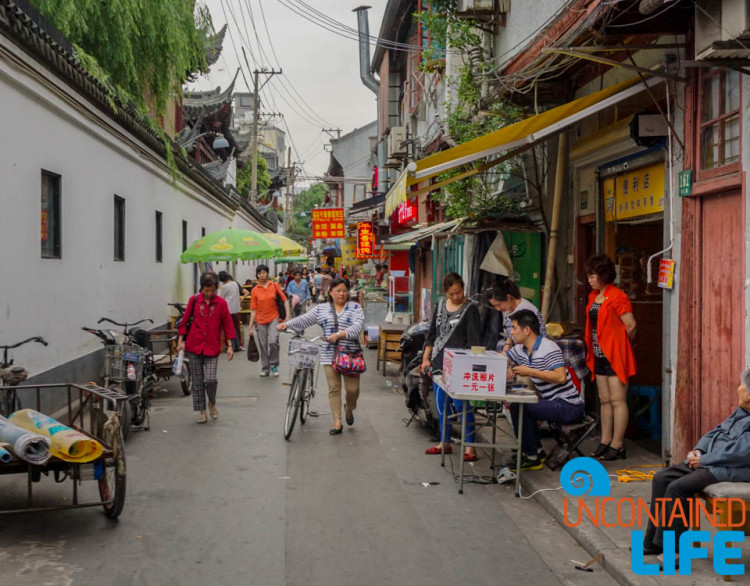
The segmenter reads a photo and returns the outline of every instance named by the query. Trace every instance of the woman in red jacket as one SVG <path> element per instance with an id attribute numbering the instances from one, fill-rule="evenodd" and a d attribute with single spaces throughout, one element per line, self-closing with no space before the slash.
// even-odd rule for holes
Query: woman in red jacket
<path id="1" fill-rule="evenodd" d="M 613 460 L 626 457 L 623 440 L 629 417 L 627 402 L 628 379 L 637 372 L 631 343 L 635 336 L 636 324 L 628 296 L 612 284 L 616 275 L 615 267 L 607 255 L 597 255 L 588 259 L 585 266 L 588 276 L 588 281 L 593 290 L 590 294 L 587 309 L 586 337 L 587 349 L 587 365 L 596 381 L 601 405 L 601 424 L 602 430 L 601 443 L 592 455 L 603 460 Z"/>
<path id="2" fill-rule="evenodd" d="M 214 272 L 205 272 L 200 277 L 200 292 L 191 298 L 179 326 L 178 351 L 185 349 L 190 355 L 190 366 L 192 378 L 193 411 L 199 412 L 197 423 L 206 423 L 206 394 L 208 398 L 208 410 L 213 420 L 219 418 L 216 406 L 218 356 L 221 352 L 221 333 L 223 329 L 227 350 L 227 358 L 231 361 L 233 357 L 232 341 L 235 337 L 234 324 L 226 301 L 217 295 L 218 277 Z M 188 333 L 188 322 L 191 326 Z"/>

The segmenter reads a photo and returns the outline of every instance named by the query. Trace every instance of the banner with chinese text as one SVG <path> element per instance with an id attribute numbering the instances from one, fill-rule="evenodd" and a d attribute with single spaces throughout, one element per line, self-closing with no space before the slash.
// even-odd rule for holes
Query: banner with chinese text
<path id="1" fill-rule="evenodd" d="M 344 208 L 325 208 L 323 209 L 312 209 L 312 237 L 315 239 L 338 238 L 342 238 L 346 237 L 344 219 Z"/>
<path id="2" fill-rule="evenodd" d="M 620 220 L 662 212 L 664 208 L 665 179 L 664 164 L 660 163 L 637 169 L 633 171 L 604 179 L 602 183 L 605 205 L 605 215 L 606 221 Z"/>
<path id="3" fill-rule="evenodd" d="M 361 259 L 376 257 L 374 232 L 372 222 L 358 222 L 357 227 L 357 239 L 356 258 Z"/>

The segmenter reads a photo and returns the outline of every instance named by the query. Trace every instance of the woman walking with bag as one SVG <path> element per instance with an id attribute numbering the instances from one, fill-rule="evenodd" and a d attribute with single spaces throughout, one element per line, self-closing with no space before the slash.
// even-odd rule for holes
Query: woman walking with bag
<path id="1" fill-rule="evenodd" d="M 346 393 L 345 415 L 347 424 L 351 426 L 355 423 L 353 413 L 357 406 L 360 388 L 359 374 L 364 373 L 364 361 L 361 355 L 359 340 L 364 328 L 364 312 L 359 304 L 348 301 L 350 286 L 348 279 L 337 278 L 332 281 L 329 293 L 329 302 L 319 304 L 311 311 L 277 327 L 281 331 L 288 329 L 299 331 L 317 324 L 323 329 L 323 335 L 326 340 L 321 349 L 321 363 L 324 367 L 329 388 L 329 400 L 333 421 L 333 428 L 329 430 L 329 435 L 337 435 L 343 432 L 341 398 L 342 378 Z M 341 374 L 341 371 L 353 373 L 349 375 Z"/>
<path id="2" fill-rule="evenodd" d="M 438 302 L 425 343 L 423 361 L 420 370 L 423 374 L 430 368 L 433 375 L 442 372 L 444 351 L 445 347 L 467 349 L 472 346 L 481 345 L 481 328 L 479 310 L 465 296 L 463 279 L 456 273 L 449 273 L 443 278 L 444 297 Z M 425 454 L 440 454 L 445 442 L 445 453 L 451 453 L 450 436 L 450 425 L 444 425 L 446 396 L 445 391 L 433 382 L 433 386 L 440 423 L 441 441 L 438 445 L 426 449 Z M 474 411 L 467 408 L 466 421 L 467 442 L 474 442 Z M 465 461 L 477 461 L 476 448 L 467 446 L 464 456 Z M 457 413 L 462 413 L 464 401 L 448 399 L 448 407 L 452 403 Z"/>
<path id="3" fill-rule="evenodd" d="M 218 419 L 218 411 L 216 407 L 218 357 L 221 351 L 221 332 L 223 331 L 227 346 L 227 356 L 230 362 L 234 356 L 232 343 L 235 338 L 235 329 L 227 302 L 216 294 L 218 279 L 215 273 L 208 272 L 201 275 L 200 280 L 201 291 L 190 299 L 180 324 L 177 351 L 184 350 L 190 355 L 190 367 L 192 378 L 193 411 L 199 412 L 197 423 L 206 423 L 206 395 L 208 399 L 208 410 L 212 419 Z"/>
<path id="4" fill-rule="evenodd" d="M 601 405 L 601 443 L 592 455 L 603 460 L 625 459 L 626 455 L 623 440 L 629 418 L 627 399 L 628 379 L 636 373 L 635 359 L 632 348 L 632 341 L 635 337 L 636 325 L 630 300 L 624 292 L 612 285 L 616 275 L 615 267 L 607 255 L 598 255 L 588 259 L 585 266 L 591 291 L 586 311 L 587 319 L 585 337 L 587 345 L 587 365 L 596 381 Z"/>
<path id="5" fill-rule="evenodd" d="M 278 378 L 279 352 L 279 336 L 276 326 L 289 316 L 290 311 L 287 299 L 278 283 L 275 283 L 268 279 L 270 269 L 265 265 L 259 265 L 256 270 L 258 282 L 251 292 L 251 311 L 248 330 L 253 337 L 253 324 L 257 335 L 257 345 L 260 352 L 261 362 L 261 377 L 268 377 L 269 373 Z M 280 315 L 282 309 L 285 316 Z"/>

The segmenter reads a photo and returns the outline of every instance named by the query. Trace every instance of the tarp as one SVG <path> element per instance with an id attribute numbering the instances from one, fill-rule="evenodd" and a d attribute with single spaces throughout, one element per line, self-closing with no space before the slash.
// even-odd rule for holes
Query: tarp
<path id="1" fill-rule="evenodd" d="M 485 256 L 479 268 L 488 272 L 504 276 L 509 276 L 513 275 L 513 265 L 502 233 L 498 232 L 496 237 Z"/>

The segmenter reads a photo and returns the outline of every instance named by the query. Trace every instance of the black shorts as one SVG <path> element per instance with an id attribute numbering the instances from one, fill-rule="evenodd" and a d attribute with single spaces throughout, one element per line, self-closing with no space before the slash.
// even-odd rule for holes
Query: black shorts
<path id="1" fill-rule="evenodd" d="M 605 357 L 600 357 L 594 356 L 595 364 L 595 375 L 612 376 L 616 376 L 616 374 L 607 358 Z"/>

